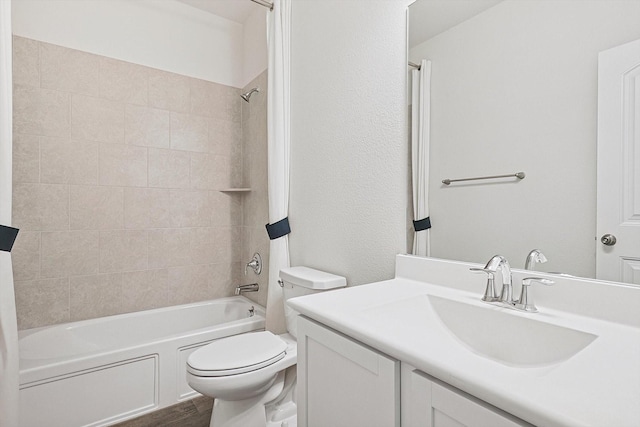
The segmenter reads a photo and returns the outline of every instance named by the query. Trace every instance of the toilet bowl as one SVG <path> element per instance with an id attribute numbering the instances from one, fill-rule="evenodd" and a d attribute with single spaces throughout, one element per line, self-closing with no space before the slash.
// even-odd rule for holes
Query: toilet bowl
<path id="1" fill-rule="evenodd" d="M 346 278 L 304 267 L 292 267 L 281 270 L 280 274 L 283 284 L 283 299 L 288 333 L 276 335 L 268 331 L 248 333 L 220 339 L 193 352 L 187 359 L 187 382 L 195 390 L 214 399 L 214 404 L 210 427 L 293 427 L 297 426 L 296 417 L 295 394 L 296 377 L 295 366 L 297 359 L 296 324 L 297 313 L 287 306 L 286 301 L 290 298 L 346 286 Z"/>

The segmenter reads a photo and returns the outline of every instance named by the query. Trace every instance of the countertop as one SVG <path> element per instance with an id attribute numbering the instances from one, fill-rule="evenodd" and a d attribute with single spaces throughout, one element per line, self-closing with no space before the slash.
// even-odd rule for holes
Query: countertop
<path id="1" fill-rule="evenodd" d="M 289 301 L 289 305 L 303 315 L 317 321 L 481 399 L 534 425 L 547 427 L 562 426 L 636 427 L 640 425 L 640 327 L 576 314 L 544 307 L 536 314 L 513 312 L 515 316 L 535 316 L 537 320 L 580 330 L 597 335 L 596 339 L 584 349 L 566 360 L 542 366 L 523 367 L 514 366 L 484 357 L 467 348 L 448 334 L 430 332 L 430 326 L 439 321 L 431 311 L 423 309 L 427 295 L 446 296 L 476 304 L 482 295 L 482 289 L 474 292 L 402 277 L 394 279 L 296 298 Z M 503 340 L 526 340 L 527 330 L 516 336 L 505 336 Z M 398 301 L 406 309 L 400 313 L 391 307 Z M 487 324 L 497 334 L 501 333 L 501 324 Z M 510 310 L 496 306 L 494 310 Z"/>

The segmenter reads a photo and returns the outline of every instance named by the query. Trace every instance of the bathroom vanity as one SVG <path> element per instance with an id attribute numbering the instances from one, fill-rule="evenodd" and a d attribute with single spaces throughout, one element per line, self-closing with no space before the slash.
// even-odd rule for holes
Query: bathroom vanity
<path id="1" fill-rule="evenodd" d="M 640 288 L 624 285 L 522 270 L 512 270 L 515 293 L 525 277 L 539 276 L 556 281 L 553 287 L 540 286 L 530 289 L 540 312 L 528 313 L 481 301 L 486 279 L 469 271 L 475 264 L 399 255 L 396 261 L 396 277 L 391 280 L 291 300 L 290 305 L 302 314 L 298 327 L 298 421 L 300 426 L 492 426 L 606 426 L 631 427 L 640 424 Z"/>

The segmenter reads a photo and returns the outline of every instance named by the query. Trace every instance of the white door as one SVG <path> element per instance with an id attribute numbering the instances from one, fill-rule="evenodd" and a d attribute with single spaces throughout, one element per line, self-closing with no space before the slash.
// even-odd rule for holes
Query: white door
<path id="1" fill-rule="evenodd" d="M 598 134 L 597 209 L 596 277 L 600 279 L 626 282 L 640 285 L 640 39 L 599 53 L 598 84 Z"/>

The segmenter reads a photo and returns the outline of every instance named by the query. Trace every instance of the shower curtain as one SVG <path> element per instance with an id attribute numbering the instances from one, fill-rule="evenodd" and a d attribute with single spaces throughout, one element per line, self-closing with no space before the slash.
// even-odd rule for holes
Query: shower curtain
<path id="1" fill-rule="evenodd" d="M 430 143 L 429 139 L 430 129 L 430 95 L 431 61 L 421 60 L 420 69 L 412 71 L 412 129 L 411 133 L 412 147 L 412 176 L 414 221 L 424 220 L 429 217 L 428 193 L 429 187 L 429 155 Z M 413 249 L 413 255 L 430 256 L 430 229 L 425 229 L 421 231 L 415 231 Z"/>
<path id="2" fill-rule="evenodd" d="M 290 81 L 289 77 L 290 59 L 290 0 L 273 0 L 273 9 L 268 15 L 268 104 L 267 108 L 268 130 L 268 177 L 269 223 L 273 224 L 288 217 L 289 193 L 290 121 Z M 270 241 L 268 294 L 267 299 L 266 328 L 274 333 L 286 333 L 285 315 L 292 315 L 284 310 L 282 291 L 278 283 L 280 269 L 289 267 L 289 257 L 288 236 L 286 235 Z"/>
<path id="3" fill-rule="evenodd" d="M 17 417 L 18 409 L 18 350 L 16 312 L 11 257 L 10 252 L 0 252 L 0 427 L 14 427 L 18 425 Z M 11 18 L 11 0 L 0 0 L 0 225 L 11 225 L 12 181 L 12 41 Z"/>

